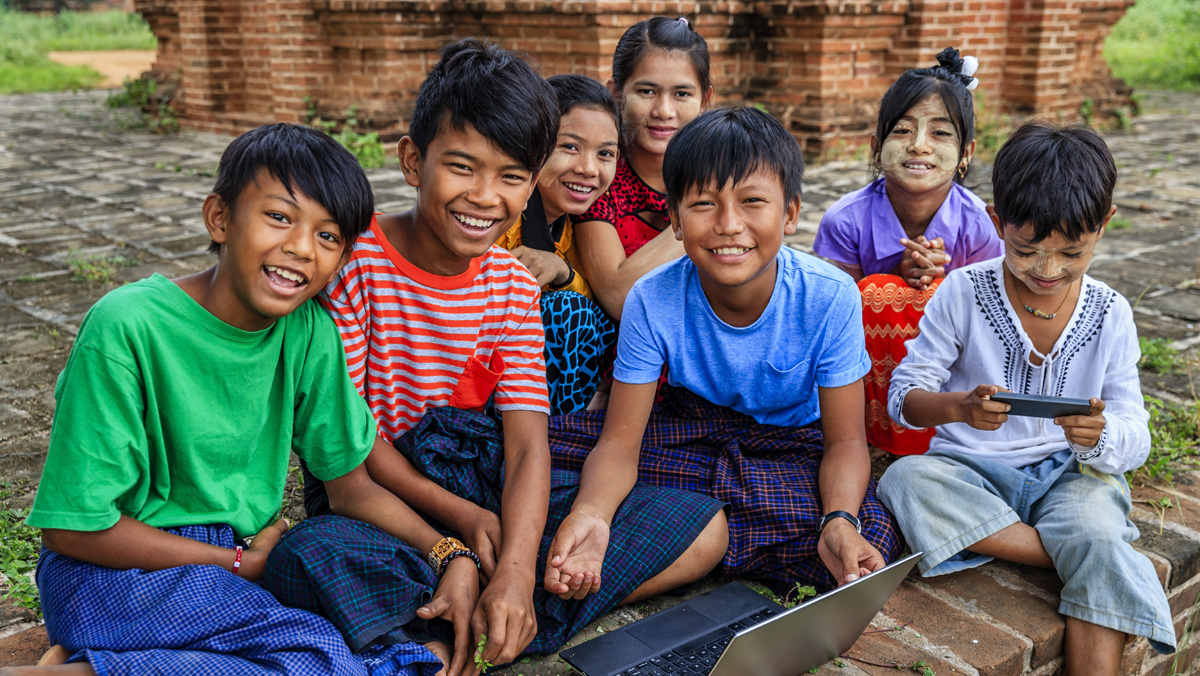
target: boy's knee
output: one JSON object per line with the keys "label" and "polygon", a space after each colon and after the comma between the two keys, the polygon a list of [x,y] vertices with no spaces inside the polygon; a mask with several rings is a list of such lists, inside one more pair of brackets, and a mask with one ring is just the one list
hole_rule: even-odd
{"label": "boy's knee", "polygon": [[724,557],[729,545],[729,539],[728,520],[724,510],[718,510],[697,538],[692,547],[698,547],[699,557],[709,571],[714,568]]}
{"label": "boy's knee", "polygon": [[928,482],[939,470],[940,462],[923,456],[908,456],[898,460],[888,468],[878,482],[876,493],[880,500],[890,508],[893,502],[898,501],[902,494],[913,492],[923,492],[917,487]]}

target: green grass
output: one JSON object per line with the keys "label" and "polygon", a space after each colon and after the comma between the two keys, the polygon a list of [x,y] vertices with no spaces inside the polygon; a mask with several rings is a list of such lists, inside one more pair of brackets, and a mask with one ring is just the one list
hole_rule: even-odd
{"label": "green grass", "polygon": [[1106,43],[1105,56],[1115,75],[1136,87],[1163,88],[1182,90],[1200,89],[1200,3],[1195,0],[1138,0],[1117,24]]}
{"label": "green grass", "polygon": [[1200,464],[1200,399],[1185,405],[1177,405],[1146,396],[1146,407],[1150,414],[1151,447],[1149,456],[1143,465],[1125,477],[1132,482],[1137,480],[1170,483],[1173,479],[1175,470],[1196,469]]}
{"label": "green grass", "polygon": [[1164,338],[1153,338],[1139,337],[1139,344],[1142,356],[1138,363],[1139,368],[1157,373],[1168,374],[1180,371],[1184,363],[1177,350],[1171,347],[1171,341]]}
{"label": "green grass", "polygon": [[116,11],[87,13],[65,11],[57,15],[40,15],[0,9],[0,44],[15,42],[25,42],[34,44],[39,51],[71,51],[140,50],[151,50],[156,48],[156,40],[148,25],[139,14]]}
{"label": "green grass", "polygon": [[55,16],[20,13],[0,6],[0,94],[70,90],[93,87],[102,80],[102,76],[94,70],[85,66],[67,66],[51,62],[45,54],[50,51],[96,51],[122,49],[155,49],[156,41],[149,27],[139,15],[113,11],[97,13],[63,12]]}

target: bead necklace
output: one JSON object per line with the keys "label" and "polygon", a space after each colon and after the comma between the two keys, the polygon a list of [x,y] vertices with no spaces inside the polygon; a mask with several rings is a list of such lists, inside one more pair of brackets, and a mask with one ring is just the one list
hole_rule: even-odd
{"label": "bead necklace", "polygon": [[1009,275],[1012,280],[1016,294],[1024,309],[1031,314],[1038,318],[1046,320],[1053,320],[1065,304],[1070,295],[1073,284],[1067,289],[1062,300],[1052,313],[1046,313],[1025,303],[1021,295],[1020,284],[1013,273],[1004,265],[1005,270]]}

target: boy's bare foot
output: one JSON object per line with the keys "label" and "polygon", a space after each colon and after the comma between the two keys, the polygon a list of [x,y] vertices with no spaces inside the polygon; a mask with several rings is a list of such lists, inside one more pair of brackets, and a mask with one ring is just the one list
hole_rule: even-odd
{"label": "boy's bare foot", "polygon": [[446,644],[435,640],[423,645],[432,652],[443,664],[443,668],[437,672],[437,676],[443,676],[448,673],[449,668],[452,656],[452,649]]}
{"label": "boy's bare foot", "polygon": [[70,653],[60,644],[55,644],[37,661],[37,666],[52,666],[65,664],[67,659],[70,657]]}

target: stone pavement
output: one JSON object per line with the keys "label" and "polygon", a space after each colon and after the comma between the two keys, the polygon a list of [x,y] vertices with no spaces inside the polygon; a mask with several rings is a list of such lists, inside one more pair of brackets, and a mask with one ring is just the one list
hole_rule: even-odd
{"label": "stone pavement", "polygon": [[[84,312],[113,287],[156,273],[174,277],[210,266],[199,206],[211,187],[219,155],[229,138],[189,133],[165,137],[124,128],[103,104],[104,92],[0,97],[0,258],[0,477],[9,487],[1,505],[14,509],[30,504],[41,470],[53,409],[53,387]],[[1169,374],[1144,373],[1146,394],[1177,403],[1194,399],[1200,349],[1200,114],[1200,96],[1150,94],[1146,99],[1150,112],[1136,119],[1132,130],[1107,135],[1122,172],[1117,192],[1118,218],[1099,246],[1091,272],[1136,302],[1135,315],[1143,336],[1167,338],[1184,355],[1185,367]],[[1001,564],[945,578],[907,581],[875,620],[876,629],[905,628],[863,635],[842,668],[830,662],[818,673],[851,675],[895,673],[893,663],[927,662],[937,674],[1052,674],[1061,668],[1062,619],[1054,611],[1059,584],[1055,575]],[[1152,557],[1170,591],[1179,628],[1195,609],[1200,582],[1200,474],[1179,471],[1172,486],[1139,487],[1134,516],[1144,536],[1138,544]],[[789,244],[805,250],[811,243],[821,214],[836,198],[868,181],[864,162],[812,166],[806,176],[804,220]],[[27,663],[44,649],[44,634],[28,613],[2,610],[0,618],[0,664]],[[414,196],[395,167],[370,172],[381,211],[403,210]],[[1129,673],[1189,673],[1191,663],[1155,658],[1139,640],[1126,655]],[[575,638],[578,642],[678,601],[664,597],[613,612]],[[569,667],[552,656],[513,666],[504,674],[569,674]],[[1160,516],[1149,502],[1167,496],[1178,505]],[[987,166],[969,181],[987,199]],[[297,486],[289,484],[294,509]]]}

